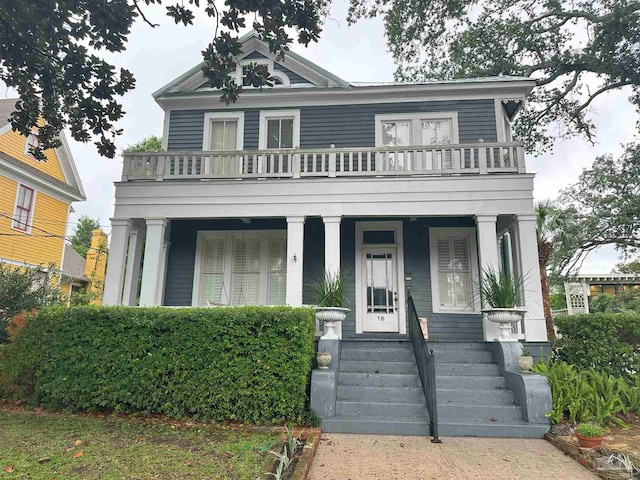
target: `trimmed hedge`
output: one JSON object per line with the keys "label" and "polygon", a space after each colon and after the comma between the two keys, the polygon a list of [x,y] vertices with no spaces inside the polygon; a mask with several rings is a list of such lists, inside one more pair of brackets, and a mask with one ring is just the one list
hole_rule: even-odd
{"label": "trimmed hedge", "polygon": [[162,308],[92,307],[56,308],[41,309],[14,339],[7,364],[25,397],[33,403],[50,408],[67,408],[84,411],[113,410],[120,412],[153,412],[177,418],[191,416],[218,421],[234,420],[257,423],[297,419],[303,414],[307,400],[306,391],[314,350],[315,319],[313,309],[284,307],[191,308],[178,309]]}
{"label": "trimmed hedge", "polygon": [[562,336],[555,344],[557,357],[570,364],[583,368],[592,368],[617,376],[634,377],[640,370],[640,314],[628,313],[621,314],[609,313],[597,313],[591,314],[560,316],[553,320]]}

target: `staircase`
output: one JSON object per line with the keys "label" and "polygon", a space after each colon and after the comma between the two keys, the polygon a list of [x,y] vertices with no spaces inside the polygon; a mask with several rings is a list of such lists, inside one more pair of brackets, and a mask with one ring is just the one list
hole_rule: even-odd
{"label": "staircase", "polygon": [[510,437],[517,438],[542,438],[549,425],[534,425],[524,421],[521,407],[514,404],[512,392],[505,388],[505,379],[499,373],[498,366],[493,363],[492,353],[486,349],[485,344],[480,342],[429,342],[429,348],[435,352],[437,397],[439,421],[439,435],[446,436]]}
{"label": "staircase", "polygon": [[336,415],[322,420],[322,431],[337,433],[359,433],[413,435],[427,436],[429,432],[429,417],[412,347],[410,341],[371,341],[365,342],[343,341],[338,376]]}

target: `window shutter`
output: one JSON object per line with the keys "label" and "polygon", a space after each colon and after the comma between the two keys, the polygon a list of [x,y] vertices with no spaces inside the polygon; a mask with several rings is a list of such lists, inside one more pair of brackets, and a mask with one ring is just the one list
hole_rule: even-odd
{"label": "window shutter", "polygon": [[233,272],[233,305],[260,305],[260,239],[255,239],[236,239],[234,245]]}
{"label": "window shutter", "polygon": [[202,305],[207,305],[208,302],[214,304],[222,304],[227,299],[223,298],[224,282],[224,239],[219,239],[209,238],[203,240],[202,251],[202,263],[201,284],[200,301]]}
{"label": "window shutter", "polygon": [[449,236],[437,238],[438,279],[440,294],[440,304],[443,306],[456,307],[464,307],[468,305],[472,302],[472,282],[470,264],[470,260],[469,241],[467,236]]}
{"label": "window shutter", "polygon": [[273,305],[284,305],[286,301],[286,240],[283,238],[270,238],[269,253],[269,289],[268,304]]}

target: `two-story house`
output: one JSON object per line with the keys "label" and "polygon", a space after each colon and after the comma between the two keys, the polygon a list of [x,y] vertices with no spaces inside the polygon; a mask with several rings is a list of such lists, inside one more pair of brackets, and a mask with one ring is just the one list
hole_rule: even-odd
{"label": "two-story house", "polygon": [[[64,135],[61,136],[62,145],[58,148],[45,151],[46,160],[40,161],[31,156],[30,147],[38,145],[38,133],[35,128],[27,138],[12,130],[9,118],[15,107],[16,99],[0,99],[0,262],[22,267],[47,267],[51,265],[64,269],[65,249],[70,248],[66,246],[65,237],[73,202],[85,200],[85,193],[72,156]],[[69,290],[71,284],[65,284],[63,288]]]}
{"label": "two-story house", "polygon": [[220,101],[220,93],[207,86],[200,64],[152,94],[164,112],[163,152],[125,153],[122,180],[116,183],[116,196],[104,304],[136,305],[137,279],[143,269],[139,305],[189,306],[315,304],[309,283],[327,273],[343,272],[347,276],[350,313],[337,330],[344,344],[366,340],[401,340],[407,337],[407,303],[410,295],[419,315],[426,318],[429,340],[473,342],[491,341],[499,335],[496,326],[483,320],[476,286],[481,268],[503,268],[526,275],[525,296],[527,315],[515,334],[528,342],[547,341],[541,298],[532,189],[534,176],[526,170],[523,146],[512,139],[511,122],[536,82],[526,78],[502,77],[417,83],[348,83],[293,52],[278,60],[253,32],[245,36],[235,80],[243,84],[243,65],[253,62],[266,65],[276,82],[272,88],[244,88],[238,102],[227,105]]}

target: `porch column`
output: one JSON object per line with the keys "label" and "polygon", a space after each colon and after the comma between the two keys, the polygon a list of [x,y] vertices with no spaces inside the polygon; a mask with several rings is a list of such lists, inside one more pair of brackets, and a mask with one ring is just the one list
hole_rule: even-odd
{"label": "porch column", "polygon": [[329,275],[335,275],[340,272],[340,228],[341,216],[331,216],[329,217],[323,217],[325,232],[325,273]]}
{"label": "porch column", "polygon": [[[483,270],[488,270],[497,271],[500,267],[497,238],[497,215],[476,215],[477,231],[477,238],[480,270],[479,274],[481,278]],[[499,337],[500,333],[496,324],[487,320],[486,315],[483,315],[483,326],[485,341],[493,341]]]}
{"label": "porch column", "polygon": [[303,285],[303,256],[304,228],[305,216],[294,216],[292,217],[287,217],[287,249],[286,292],[286,304],[293,306],[301,306],[303,295],[302,289]]}
{"label": "porch column", "polygon": [[111,224],[112,228],[111,233],[111,238],[102,303],[105,305],[117,305],[121,304],[123,284],[129,237],[129,233],[132,223],[131,219],[121,219],[111,218]]}
{"label": "porch column", "polygon": [[[340,233],[341,216],[328,216],[323,218],[325,233],[325,275],[335,276],[340,273],[341,267],[340,248],[341,250]],[[334,330],[340,340],[342,338],[342,322],[337,320],[336,325]],[[326,334],[326,329],[324,329],[323,334]]]}
{"label": "porch column", "polygon": [[136,305],[138,282],[139,277],[143,243],[144,239],[144,234],[139,228],[131,228],[129,235],[129,243],[123,293],[122,305]]}
{"label": "porch column", "polygon": [[536,215],[531,215],[517,215],[517,223],[519,246],[519,250],[521,258],[522,273],[525,277],[524,286],[524,303],[527,310],[525,318],[525,341],[548,341],[543,306],[537,245],[536,226]]}
{"label": "porch column", "polygon": [[162,258],[164,251],[164,240],[166,227],[168,222],[166,218],[158,219],[146,219],[146,238],[143,265],[142,281],[139,306],[155,306],[159,305],[158,293],[158,285],[161,280],[160,276],[165,274],[160,270],[164,263]]}

